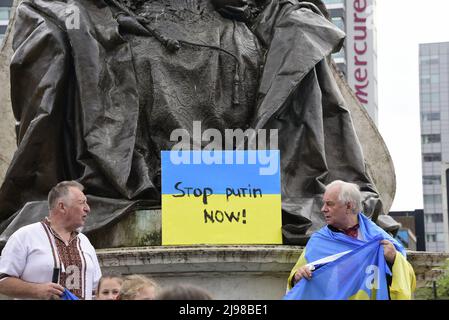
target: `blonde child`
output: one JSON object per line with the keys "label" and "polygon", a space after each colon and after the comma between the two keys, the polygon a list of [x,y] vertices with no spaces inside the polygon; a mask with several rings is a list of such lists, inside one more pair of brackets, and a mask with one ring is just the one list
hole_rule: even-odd
{"label": "blonde child", "polygon": [[155,297],[159,290],[159,285],[153,280],[145,276],[141,275],[130,275],[124,277],[122,286],[120,291],[119,300],[154,300]]}

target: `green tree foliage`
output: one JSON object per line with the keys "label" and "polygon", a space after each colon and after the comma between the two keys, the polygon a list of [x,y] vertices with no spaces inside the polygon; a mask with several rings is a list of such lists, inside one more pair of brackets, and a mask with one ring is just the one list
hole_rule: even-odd
{"label": "green tree foliage", "polygon": [[449,299],[449,258],[445,263],[443,275],[437,280],[437,290],[438,298],[443,299]]}

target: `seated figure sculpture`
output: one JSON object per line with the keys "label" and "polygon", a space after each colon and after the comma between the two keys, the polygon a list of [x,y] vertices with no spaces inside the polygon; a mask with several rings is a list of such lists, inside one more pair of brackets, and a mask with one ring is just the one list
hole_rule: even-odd
{"label": "seated figure sculpture", "polygon": [[345,35],[325,17],[321,1],[277,0],[220,1],[216,0],[23,0],[17,8],[11,67],[11,94],[13,111],[17,121],[17,149],[0,190],[0,242],[4,243],[12,233],[21,226],[41,220],[47,213],[45,198],[51,187],[61,180],[75,180],[84,185],[92,213],[83,231],[88,234],[104,227],[139,208],[160,208],[160,150],[169,150],[177,142],[170,139],[170,133],[179,128],[192,132],[193,121],[200,121],[203,129],[278,129],[281,159],[283,240],[285,244],[305,244],[311,233],[325,225],[320,210],[324,185],[340,178],[360,185],[363,197],[364,213],[375,221],[383,210],[378,191],[366,170],[363,154],[344,100],[331,73],[328,56],[341,48]]}

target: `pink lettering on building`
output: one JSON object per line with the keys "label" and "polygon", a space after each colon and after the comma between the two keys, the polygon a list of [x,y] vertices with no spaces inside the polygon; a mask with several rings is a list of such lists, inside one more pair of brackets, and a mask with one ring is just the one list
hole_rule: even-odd
{"label": "pink lettering on building", "polygon": [[369,70],[368,65],[369,61],[367,56],[368,48],[368,42],[367,19],[366,17],[368,5],[366,0],[353,0],[353,5],[354,13],[352,18],[353,20],[353,31],[352,38],[354,52],[353,59],[354,67],[353,71],[354,85],[354,91],[359,101],[363,104],[367,104],[369,100],[368,88],[369,82]]}

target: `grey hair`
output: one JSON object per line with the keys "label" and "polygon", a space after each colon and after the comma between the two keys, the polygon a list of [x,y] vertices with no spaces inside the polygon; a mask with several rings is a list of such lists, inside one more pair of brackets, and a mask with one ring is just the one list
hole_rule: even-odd
{"label": "grey hair", "polygon": [[61,182],[60,182],[51,189],[48,195],[48,202],[49,210],[50,210],[54,209],[56,205],[58,200],[62,198],[66,198],[69,194],[69,188],[76,188],[80,190],[81,191],[85,190],[84,189],[83,185],[75,181],[63,181]]}
{"label": "grey hair", "polygon": [[357,214],[362,211],[362,197],[359,186],[353,183],[345,182],[341,180],[335,180],[327,185],[325,188],[326,191],[333,187],[339,187],[338,200],[343,203],[351,203],[353,206],[353,212]]}

